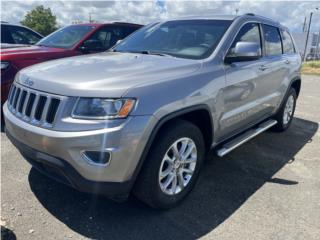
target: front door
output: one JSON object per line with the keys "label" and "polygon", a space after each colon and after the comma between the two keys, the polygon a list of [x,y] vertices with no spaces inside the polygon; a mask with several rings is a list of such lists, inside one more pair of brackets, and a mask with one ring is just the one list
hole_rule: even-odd
{"label": "front door", "polygon": [[[226,66],[226,86],[223,91],[224,105],[224,112],[220,120],[221,135],[219,136],[219,140],[222,140],[230,135],[235,134],[260,121],[272,113],[278,93],[273,91],[272,83],[276,80],[269,80],[273,72],[278,72],[276,64],[270,64],[269,59],[264,57],[262,39],[262,32],[259,23],[253,23],[251,22],[244,25],[239,32],[231,46],[231,50],[235,47],[237,42],[257,42],[260,46],[261,57],[259,59],[250,61],[239,61]],[[279,38],[280,49],[281,51],[281,41]]]}

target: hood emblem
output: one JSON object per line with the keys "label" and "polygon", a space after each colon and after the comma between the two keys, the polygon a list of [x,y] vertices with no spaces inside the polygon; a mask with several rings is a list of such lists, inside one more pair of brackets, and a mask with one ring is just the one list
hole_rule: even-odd
{"label": "hood emblem", "polygon": [[27,79],[22,80],[22,82],[25,86],[26,85],[30,87],[33,86],[34,82],[29,78],[25,78]]}

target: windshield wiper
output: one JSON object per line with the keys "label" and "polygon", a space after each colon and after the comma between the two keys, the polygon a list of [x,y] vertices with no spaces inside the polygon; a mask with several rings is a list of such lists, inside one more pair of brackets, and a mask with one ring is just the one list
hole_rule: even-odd
{"label": "windshield wiper", "polygon": [[130,53],[146,54],[147,55],[156,55],[160,56],[175,57],[172,55],[168,54],[159,52],[155,52],[147,50],[139,51],[120,51],[116,49],[109,50],[112,52]]}
{"label": "windshield wiper", "polygon": [[150,55],[156,55],[161,56],[172,57],[172,55],[164,53],[159,52],[155,52],[147,50],[143,50],[145,51],[136,52],[138,53]]}

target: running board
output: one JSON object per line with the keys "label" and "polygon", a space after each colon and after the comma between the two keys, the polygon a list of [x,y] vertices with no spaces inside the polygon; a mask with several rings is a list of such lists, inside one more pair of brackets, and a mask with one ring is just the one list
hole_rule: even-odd
{"label": "running board", "polygon": [[277,124],[277,121],[275,120],[269,120],[267,121],[262,123],[255,128],[250,130],[249,130],[241,135],[232,140],[233,141],[228,142],[219,149],[217,151],[217,155],[220,157],[222,157],[241,145],[246,142],[263,132],[275,125]]}

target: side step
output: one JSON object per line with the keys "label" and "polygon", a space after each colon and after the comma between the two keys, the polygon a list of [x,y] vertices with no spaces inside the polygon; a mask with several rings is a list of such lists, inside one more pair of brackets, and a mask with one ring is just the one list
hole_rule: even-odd
{"label": "side step", "polygon": [[241,145],[246,142],[263,132],[275,125],[277,124],[277,121],[275,120],[269,120],[265,122],[264,122],[255,128],[250,130],[249,130],[241,135],[232,140],[233,141],[228,142],[219,149],[217,151],[217,155],[220,157],[222,157]]}

